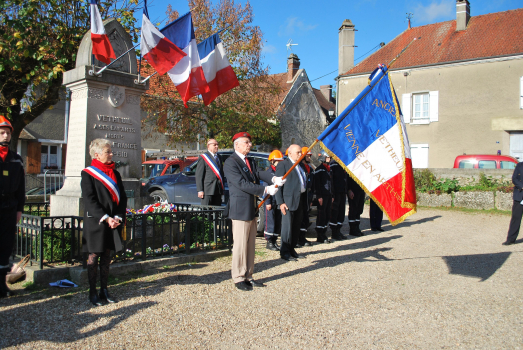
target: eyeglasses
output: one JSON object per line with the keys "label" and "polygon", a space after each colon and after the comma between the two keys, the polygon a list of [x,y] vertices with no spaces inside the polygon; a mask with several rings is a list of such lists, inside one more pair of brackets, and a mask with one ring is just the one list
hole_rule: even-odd
{"label": "eyeglasses", "polygon": [[250,141],[239,141],[239,142],[247,144],[252,144],[252,142]]}

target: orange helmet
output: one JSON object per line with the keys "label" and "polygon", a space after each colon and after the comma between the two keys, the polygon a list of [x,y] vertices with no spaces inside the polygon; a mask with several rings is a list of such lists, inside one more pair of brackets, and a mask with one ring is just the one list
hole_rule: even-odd
{"label": "orange helmet", "polygon": [[304,147],[306,146],[302,147],[302,154],[312,155],[312,152],[307,148],[309,147]]}
{"label": "orange helmet", "polygon": [[11,129],[11,133],[13,130],[13,128],[11,124],[7,118],[6,118],[2,115],[0,115],[0,127],[7,127]]}
{"label": "orange helmet", "polygon": [[278,150],[273,150],[270,154],[268,158],[269,161],[275,160],[276,161],[280,161],[284,160],[282,152]]}
{"label": "orange helmet", "polygon": [[285,152],[285,156],[288,156],[288,147]]}

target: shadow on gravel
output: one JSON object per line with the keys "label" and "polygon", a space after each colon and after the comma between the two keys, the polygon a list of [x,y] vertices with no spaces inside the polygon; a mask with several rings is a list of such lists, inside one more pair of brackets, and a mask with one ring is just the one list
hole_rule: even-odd
{"label": "shadow on gravel", "polygon": [[[404,221],[401,223],[393,227],[395,228],[409,227],[415,225],[421,224],[426,222],[433,221],[437,219],[443,217],[440,215],[436,215],[434,216],[425,218],[417,220],[413,220],[409,218]],[[389,229],[393,229],[393,228],[391,225]]]}
{"label": "shadow on gravel", "polygon": [[[360,237],[354,237],[350,236],[349,240],[343,242],[348,242],[348,244],[342,244],[334,247],[330,249],[325,249],[314,251],[309,252],[305,255],[309,256],[317,254],[332,252],[337,251],[349,250],[353,250],[372,247],[387,243],[394,239],[398,239],[404,236],[401,235],[393,235],[395,236],[381,237],[363,241],[351,242],[355,239],[357,239]],[[322,246],[328,247],[330,244],[325,244]],[[297,252],[300,253],[300,250]]]}
{"label": "shadow on gravel", "polygon": [[448,267],[450,274],[462,275],[463,276],[481,278],[480,283],[491,277],[506,261],[512,252],[501,252],[499,253],[467,255],[453,256],[442,256]]}
{"label": "shadow on gravel", "polygon": [[[384,252],[392,250],[392,248],[386,247],[382,248],[376,248],[371,250],[340,256],[332,257],[324,259],[313,261],[313,264],[305,267],[288,271],[284,273],[256,280],[263,283],[293,276],[297,274],[310,272],[328,267],[333,267],[350,262],[386,261],[392,260],[382,254]],[[288,263],[292,264],[293,262]]]}

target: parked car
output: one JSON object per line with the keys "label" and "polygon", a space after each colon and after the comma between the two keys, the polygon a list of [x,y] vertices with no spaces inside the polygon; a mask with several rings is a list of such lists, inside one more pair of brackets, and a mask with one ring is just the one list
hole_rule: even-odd
{"label": "parked car", "polygon": [[197,157],[188,157],[184,158],[180,158],[169,160],[164,159],[152,160],[146,161],[142,163],[142,175],[141,182],[143,187],[148,182],[150,178],[155,177],[167,175],[177,174],[181,172],[181,170],[191,164],[199,158]]}
{"label": "parked car", "polygon": [[[196,167],[199,159],[179,173],[162,175],[164,176],[151,177],[144,187],[144,191],[156,201],[166,201],[173,203],[199,205],[201,201],[197,194],[195,175]],[[268,159],[269,153],[254,152],[250,152],[248,158],[252,161],[256,162],[258,169],[265,170],[271,165]],[[222,163],[231,155],[233,151],[219,151],[218,154]],[[224,183],[225,191],[222,201],[223,205],[228,202],[228,186],[227,181],[224,177]],[[263,231],[264,220],[262,211],[260,211],[258,227],[258,232]]]}
{"label": "parked car", "polygon": [[518,161],[515,157],[500,155],[461,155],[456,157],[454,164],[454,168],[471,169],[514,169]]}

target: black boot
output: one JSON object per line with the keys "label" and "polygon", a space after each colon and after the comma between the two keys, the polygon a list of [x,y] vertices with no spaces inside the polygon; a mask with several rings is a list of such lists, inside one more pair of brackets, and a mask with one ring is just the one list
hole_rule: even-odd
{"label": "black boot", "polygon": [[341,235],[340,231],[341,227],[339,226],[333,226],[331,227],[332,231],[332,238],[336,240],[344,240],[345,238],[345,237]]}
{"label": "black boot", "polygon": [[95,306],[101,306],[102,304],[97,292],[96,287],[97,278],[98,262],[98,258],[97,254],[90,253],[88,262],[87,266],[88,280],[90,288],[89,291],[89,301]]}
{"label": "black boot", "polygon": [[8,287],[6,283],[6,277],[8,272],[10,272],[11,268],[8,267],[0,269],[0,298],[3,298],[13,296],[14,294]]}
{"label": "black boot", "polygon": [[328,238],[326,234],[327,228],[328,227],[326,227],[322,229],[321,236],[323,240],[323,243],[332,243],[330,239]]}
{"label": "black boot", "polygon": [[363,234],[359,229],[359,224],[356,222],[349,222],[350,231],[349,234],[353,236],[357,236],[358,237],[363,235]]}
{"label": "black boot", "polygon": [[102,288],[100,291],[100,299],[103,301],[110,303],[117,303],[117,300],[111,296],[106,288]]}
{"label": "black boot", "polygon": [[338,232],[338,236],[344,240],[348,239],[345,235],[341,233],[342,225],[338,225],[337,232]]}
{"label": "black boot", "polygon": [[360,236],[364,236],[364,233],[361,231],[359,225],[360,227],[360,222],[359,220],[355,222],[355,227],[359,235]]}
{"label": "black boot", "polygon": [[89,295],[89,299],[91,303],[95,306],[101,306],[103,305],[101,299],[100,299],[96,290],[97,289],[90,289]]}
{"label": "black boot", "polygon": [[317,242],[320,243],[324,243],[323,234],[323,229],[321,228],[317,228],[316,226],[315,230],[317,234]]}
{"label": "black boot", "polygon": [[267,240],[266,249],[274,251],[278,251],[279,250],[276,246],[272,241],[273,240]]}

